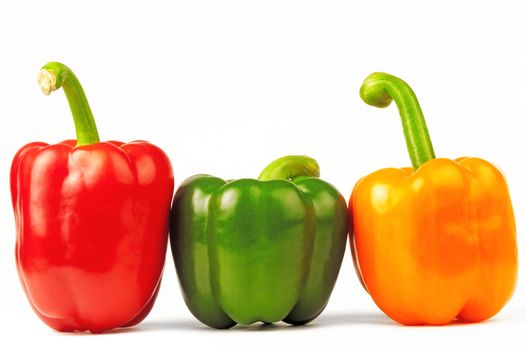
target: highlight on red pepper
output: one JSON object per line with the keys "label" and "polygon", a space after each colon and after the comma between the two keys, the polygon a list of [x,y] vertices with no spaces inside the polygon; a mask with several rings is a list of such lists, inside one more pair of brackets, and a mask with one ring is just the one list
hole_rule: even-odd
{"label": "highlight on red pepper", "polygon": [[173,176],[170,161],[161,149],[145,141],[126,143],[116,141],[100,142],[95,122],[82,87],[72,71],[60,62],[50,62],[43,67],[39,75],[39,84],[46,95],[62,86],[69,103],[76,128],[77,140],[69,140],[54,144],[39,142],[30,143],[21,148],[13,159],[11,170],[11,193],[17,231],[16,248],[16,262],[21,284],[34,311],[50,327],[59,331],[80,331],[103,332],[113,328],[133,326],[145,318],[153,306],[160,284],[167,245],[170,204],[173,190]]}
{"label": "highlight on red pepper", "polygon": [[260,175],[258,179],[242,179],[230,181],[207,175],[196,175],[186,180],[177,191],[173,201],[171,220],[170,241],[177,272],[186,304],[194,316],[206,325],[216,328],[229,328],[237,323],[247,325],[258,321],[271,323],[283,320],[291,324],[305,324],[317,317],[326,306],[338,275],[345,249],[347,234],[347,207],[344,199],[334,187],[319,178],[319,166],[314,159],[303,156],[287,156],[272,162]]}
{"label": "highlight on red pepper", "polygon": [[350,232],[350,240],[357,270],[364,286],[375,302],[388,316],[400,323],[408,325],[442,325],[453,321],[476,322],[492,317],[505,305],[513,293],[517,276],[517,258],[516,231],[512,206],[505,179],[496,167],[482,159],[465,157],[454,160],[436,159],[423,115],[414,93],[404,81],[386,73],[372,73],[364,82],[360,91],[361,98],[372,106],[387,107],[393,99],[399,109],[408,150],[413,167],[400,169],[390,168],[379,170],[361,179],[354,188],[349,205],[349,215],[354,227]]}

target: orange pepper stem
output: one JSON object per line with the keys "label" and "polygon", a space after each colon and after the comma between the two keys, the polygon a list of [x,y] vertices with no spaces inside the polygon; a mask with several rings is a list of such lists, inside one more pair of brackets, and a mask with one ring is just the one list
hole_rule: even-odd
{"label": "orange pepper stem", "polygon": [[388,107],[393,99],[399,110],[408,151],[414,170],[416,170],[426,162],[435,158],[433,147],[426,125],[424,117],[415,94],[409,85],[401,79],[386,73],[381,73],[377,72],[370,75],[364,80],[360,90],[360,95],[363,101],[370,105],[381,108]]}

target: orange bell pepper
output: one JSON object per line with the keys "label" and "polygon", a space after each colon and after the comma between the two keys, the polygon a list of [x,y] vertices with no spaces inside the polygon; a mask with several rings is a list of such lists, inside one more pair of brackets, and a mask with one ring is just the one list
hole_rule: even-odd
{"label": "orange bell pepper", "polygon": [[365,288],[382,311],[397,322],[408,325],[441,325],[456,320],[467,322],[478,322],[493,316],[504,306],[513,293],[517,276],[517,258],[516,231],[513,210],[505,179],[497,168],[485,160],[474,158],[460,158],[456,160],[436,159],[421,109],[411,88],[402,80],[384,73],[374,73],[365,80],[360,91],[361,98],[372,106],[387,107],[394,98],[399,109],[407,145],[413,168],[394,169],[390,168],[379,170],[361,179],[356,185],[351,196],[349,214],[353,227],[350,231],[351,245],[357,271]]}

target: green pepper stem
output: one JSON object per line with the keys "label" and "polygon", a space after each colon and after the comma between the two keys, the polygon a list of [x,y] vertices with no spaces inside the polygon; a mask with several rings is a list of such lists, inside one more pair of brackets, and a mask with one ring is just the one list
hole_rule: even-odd
{"label": "green pepper stem", "polygon": [[79,81],[72,71],[68,67],[61,63],[57,62],[50,62],[43,66],[38,75],[38,82],[44,94],[48,95],[55,90],[62,87],[68,101],[73,117],[75,125],[77,138],[77,146],[87,145],[100,142],[96,124],[83,89]]}
{"label": "green pepper stem", "polygon": [[305,156],[285,156],[270,163],[261,173],[258,178],[258,180],[287,179],[291,180],[297,177],[303,176],[314,177],[319,177],[320,171],[318,163],[312,158]]}
{"label": "green pepper stem", "polygon": [[385,108],[394,100],[398,108],[401,119],[408,152],[411,159],[412,165],[415,170],[428,161],[435,158],[434,152],[423,114],[415,94],[408,84],[396,77],[386,73],[373,73],[365,79],[360,90],[360,95],[363,101],[370,105],[381,108]]}

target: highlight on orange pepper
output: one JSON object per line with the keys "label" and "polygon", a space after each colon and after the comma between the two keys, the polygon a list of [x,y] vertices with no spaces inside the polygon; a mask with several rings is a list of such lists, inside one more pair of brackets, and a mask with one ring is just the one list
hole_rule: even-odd
{"label": "highlight on orange pepper", "polygon": [[478,158],[436,159],[422,112],[414,92],[404,81],[386,73],[372,73],[364,82],[360,91],[361,98],[371,106],[386,107],[394,100],[400,112],[407,146],[413,167],[400,169],[390,168],[379,170],[361,179],[354,188],[349,205],[349,214],[353,227],[350,231],[350,240],[356,268],[364,286],[380,309],[397,322],[407,325],[442,325],[453,321],[476,322],[492,317],[503,307],[513,294],[517,276],[517,261],[516,230],[512,205],[504,176],[497,168],[487,161]]}

